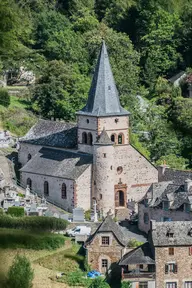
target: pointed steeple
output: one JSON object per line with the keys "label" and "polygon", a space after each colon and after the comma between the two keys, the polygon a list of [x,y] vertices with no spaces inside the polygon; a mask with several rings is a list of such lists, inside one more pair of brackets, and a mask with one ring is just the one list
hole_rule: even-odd
{"label": "pointed steeple", "polygon": [[115,116],[126,115],[131,114],[127,111],[121,107],[118,93],[111,68],[105,42],[103,41],[96,67],[91,86],[89,93],[88,100],[86,106],[82,110],[77,113],[78,114],[97,116]]}
{"label": "pointed steeple", "polygon": [[111,141],[104,127],[96,143],[94,144],[97,145],[114,145],[114,142]]}

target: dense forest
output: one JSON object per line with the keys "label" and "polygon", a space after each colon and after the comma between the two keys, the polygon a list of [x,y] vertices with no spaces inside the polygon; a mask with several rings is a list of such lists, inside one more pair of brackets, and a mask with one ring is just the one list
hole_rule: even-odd
{"label": "dense forest", "polygon": [[[132,144],[154,163],[160,164],[164,161],[172,167],[182,169],[190,169],[192,165],[192,100],[189,96],[189,89],[192,82],[192,0],[69,0],[0,0],[0,73],[9,70],[15,71],[21,66],[33,70],[36,75],[36,84],[30,88],[30,110],[44,118],[59,118],[68,121],[75,121],[75,112],[85,104],[89,90],[91,78],[102,39],[105,39],[107,45],[111,63],[120,96],[121,104],[132,113],[130,130]],[[186,71],[186,77],[181,81],[180,86],[176,87],[167,79],[182,71]]]}

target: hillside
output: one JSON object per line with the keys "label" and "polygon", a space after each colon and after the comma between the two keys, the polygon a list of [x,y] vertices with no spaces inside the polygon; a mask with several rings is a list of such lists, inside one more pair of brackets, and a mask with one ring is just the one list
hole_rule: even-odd
{"label": "hillside", "polygon": [[[0,93],[0,113],[3,127],[10,130],[19,136],[23,135],[39,116],[47,119],[54,118],[59,118],[70,121],[75,119],[75,112],[85,104],[96,59],[103,38],[106,42],[112,67],[119,92],[122,105],[132,113],[131,120],[131,142],[148,158],[158,164],[165,160],[172,167],[182,169],[192,169],[192,98],[190,98],[188,89],[192,82],[191,72],[192,60],[192,2],[187,0],[172,0],[168,1],[160,0],[95,0],[35,0],[31,1],[23,0],[1,0],[0,5],[0,33],[1,37],[0,48],[0,66],[1,74],[8,70],[11,77],[10,84],[16,83],[16,75],[22,65],[36,74],[36,84],[30,87],[30,96],[21,100],[12,97],[10,106],[4,108]],[[175,87],[168,79],[182,71],[186,71],[186,76],[179,87]],[[148,105],[141,105],[141,98]]]}

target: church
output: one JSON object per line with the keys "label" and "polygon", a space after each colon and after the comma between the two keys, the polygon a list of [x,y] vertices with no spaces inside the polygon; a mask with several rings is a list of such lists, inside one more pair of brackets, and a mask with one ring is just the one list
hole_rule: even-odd
{"label": "church", "polygon": [[114,79],[105,43],[103,40],[91,85],[86,106],[81,110],[77,112],[77,123],[70,123],[59,121],[39,120],[37,124],[32,127],[24,137],[19,139],[19,149],[18,153],[19,161],[23,167],[20,169],[21,177],[21,181],[24,186],[29,185],[32,191],[44,197],[49,201],[71,213],[75,207],[82,207],[85,211],[92,208],[93,200],[96,200],[98,210],[105,216],[110,209],[114,216],[119,209],[126,209],[128,201],[133,200],[137,202],[144,196],[151,184],[158,181],[158,172],[155,166],[151,163],[138,151],[130,144],[129,137],[129,119],[130,113],[121,106],[119,96]]}

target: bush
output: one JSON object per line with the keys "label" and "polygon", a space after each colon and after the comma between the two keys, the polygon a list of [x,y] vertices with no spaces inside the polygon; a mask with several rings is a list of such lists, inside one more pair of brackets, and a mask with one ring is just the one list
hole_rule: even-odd
{"label": "bush", "polygon": [[31,232],[25,231],[20,231],[7,229],[3,229],[0,233],[0,247],[5,249],[6,248],[13,248],[11,249],[21,248],[39,250],[47,249],[48,250],[52,250],[60,247],[64,245],[65,241],[64,237],[61,235],[57,235],[49,233],[40,233],[36,234]]}
{"label": "bush", "polygon": [[0,88],[0,105],[7,107],[10,105],[10,96],[8,92],[5,88]]}
{"label": "bush", "polygon": [[85,219],[86,221],[90,221],[91,219],[91,210],[87,210],[86,212],[85,210]]}
{"label": "bush", "polygon": [[27,217],[29,216],[21,217],[12,217],[8,215],[2,215],[4,216],[0,216],[0,228],[4,228],[23,229],[28,229],[28,230],[32,229],[44,231],[53,230],[65,230],[68,224],[69,223],[65,220],[52,217],[37,216],[33,216]]}
{"label": "bush", "polygon": [[100,278],[97,278],[93,280],[92,281],[91,286],[90,284],[89,288],[110,288],[109,284],[103,280],[103,279],[99,277]]}
{"label": "bush", "polygon": [[32,282],[34,275],[31,265],[29,261],[25,256],[21,256],[17,255],[14,260],[13,264],[10,268],[9,273],[8,271],[7,288],[28,288],[32,287]]}
{"label": "bush", "polygon": [[83,272],[79,270],[77,270],[77,271],[69,273],[65,276],[59,279],[58,278],[58,282],[62,282],[74,287],[76,286],[80,287],[78,286],[85,287],[91,287],[89,286],[93,280],[88,278],[85,278],[85,276]]}
{"label": "bush", "polygon": [[127,281],[129,282],[126,282],[122,281],[121,284],[121,288],[131,288],[132,286],[131,282]]}
{"label": "bush", "polygon": [[11,215],[12,216],[19,217],[23,217],[25,215],[24,208],[25,207],[9,207],[7,213]]}
{"label": "bush", "polygon": [[131,248],[135,248],[142,245],[144,243],[136,240],[137,239],[131,238],[133,239],[130,239],[127,245],[127,246]]}

